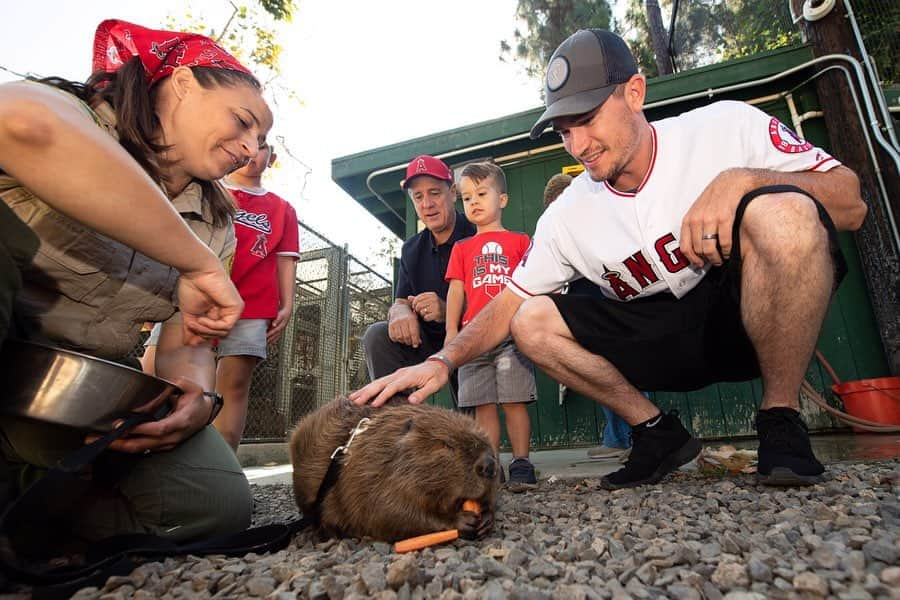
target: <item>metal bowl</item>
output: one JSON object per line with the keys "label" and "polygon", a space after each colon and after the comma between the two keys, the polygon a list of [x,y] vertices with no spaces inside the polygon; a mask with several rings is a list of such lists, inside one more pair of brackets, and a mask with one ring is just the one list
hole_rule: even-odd
{"label": "metal bowl", "polygon": [[113,362],[46,345],[18,340],[6,340],[0,350],[0,390],[0,413],[31,418],[88,430],[105,431],[112,429],[113,422],[155,398],[165,390],[169,382]]}

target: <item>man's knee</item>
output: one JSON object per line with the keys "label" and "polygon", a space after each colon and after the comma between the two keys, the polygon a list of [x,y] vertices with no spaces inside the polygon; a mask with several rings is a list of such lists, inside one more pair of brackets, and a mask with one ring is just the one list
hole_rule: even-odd
{"label": "man's knee", "polygon": [[763,257],[777,258],[782,257],[789,259],[804,257],[814,252],[827,252],[828,234],[825,226],[822,222],[815,202],[807,195],[797,192],[783,192],[760,195],[749,202],[740,225],[742,253],[754,252]]}
{"label": "man's knee", "polygon": [[546,339],[552,332],[552,322],[560,317],[555,304],[551,299],[545,296],[536,296],[527,300],[522,304],[514,315],[510,323],[511,334],[518,348],[531,358],[529,351],[541,347]]}
{"label": "man's knee", "polygon": [[366,330],[362,339],[363,348],[367,353],[379,347],[384,345],[390,340],[388,332],[388,324],[385,320],[371,324]]}

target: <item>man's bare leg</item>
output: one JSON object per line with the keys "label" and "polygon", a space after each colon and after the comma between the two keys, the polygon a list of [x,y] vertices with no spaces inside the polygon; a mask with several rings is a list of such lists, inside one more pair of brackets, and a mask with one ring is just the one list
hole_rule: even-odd
{"label": "man's bare leg", "polygon": [[632,452],[623,468],[602,478],[601,482],[604,487],[613,489],[656,483],[666,475],[696,457],[701,449],[700,443],[692,438],[675,415],[664,414],[634,387],[624,377],[609,361],[588,351],[576,342],[553,301],[547,297],[534,297],[522,304],[511,323],[511,330],[517,347],[539,367],[556,380],[610,408],[632,426]]}
{"label": "man's bare leg", "polygon": [[828,307],[833,283],[833,268],[826,230],[820,221],[815,205],[807,196],[796,193],[760,195],[749,203],[741,225],[742,273],[741,311],[746,331],[757,352],[764,389],[763,400],[756,422],[760,442],[759,449],[758,474],[760,482],[772,485],[794,485],[817,483],[825,469],[813,454],[806,427],[799,415],[799,391]]}
{"label": "man's bare leg", "polygon": [[799,409],[799,390],[814,349],[829,303],[833,281],[833,272],[826,231],[810,198],[798,193],[760,195],[748,204],[741,226],[742,280],[741,311],[746,331],[758,355],[764,388],[762,408],[785,407]]}
{"label": "man's bare leg", "polygon": [[656,416],[660,412],[643,394],[630,384],[612,364],[602,357],[590,352],[577,343],[553,301],[545,296],[537,296],[524,301],[511,322],[511,331],[517,347],[536,365],[555,380],[609,408],[619,415],[630,425],[636,425]]}

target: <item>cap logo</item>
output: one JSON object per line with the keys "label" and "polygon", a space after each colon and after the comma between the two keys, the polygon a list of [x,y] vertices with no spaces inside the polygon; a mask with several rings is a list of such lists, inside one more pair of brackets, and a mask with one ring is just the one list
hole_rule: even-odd
{"label": "cap logo", "polygon": [[416,172],[419,173],[427,172],[427,167],[426,167],[424,159],[420,158],[417,160],[416,167]]}
{"label": "cap logo", "polygon": [[547,69],[546,80],[547,87],[549,91],[554,92],[558,90],[567,82],[569,75],[569,64],[566,58],[562,56],[556,56],[549,64]]}

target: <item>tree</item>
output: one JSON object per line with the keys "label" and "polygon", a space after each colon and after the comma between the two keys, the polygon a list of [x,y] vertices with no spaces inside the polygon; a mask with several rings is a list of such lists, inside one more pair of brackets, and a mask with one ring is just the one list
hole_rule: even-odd
{"label": "tree", "polygon": [[[792,24],[787,3],[781,2],[760,2],[756,0],[695,0],[679,2],[674,38],[675,62],[680,71],[718,61],[739,58],[799,42],[799,34]],[[652,78],[659,74],[653,49],[650,45],[651,31],[643,4],[640,0],[628,0],[624,18],[614,24],[614,29],[628,39],[644,74]],[[660,0],[661,7],[670,15],[673,4],[672,0]]]}
{"label": "tree", "polygon": [[[512,41],[500,41],[500,58],[505,61],[511,58],[523,64],[527,74],[532,77],[540,77],[552,52],[570,33],[583,28],[610,28],[627,39],[643,73],[649,78],[668,72],[668,33],[662,12],[671,15],[673,0],[618,0],[626,3],[624,17],[610,24],[610,10],[608,0],[519,0],[516,12],[517,26]],[[763,2],[756,0],[682,0],[679,5],[673,42],[676,68],[683,70],[719,61],[743,57],[799,42],[799,34],[791,21],[788,4],[784,2]],[[648,10],[653,18],[648,20]]]}
{"label": "tree", "polygon": [[189,7],[186,13],[178,18],[170,14],[165,19],[164,28],[202,33],[215,40],[240,60],[254,64],[254,73],[268,84],[281,73],[279,63],[282,47],[277,41],[273,26],[275,21],[290,22],[295,8],[293,0],[257,0],[259,6],[243,4],[239,6],[230,1],[233,11],[220,30],[213,28],[201,17],[193,13]]}
{"label": "tree", "polygon": [[514,30],[512,43],[503,39],[500,43],[500,60],[505,61],[509,58],[523,63],[525,71],[530,77],[542,78],[545,67],[554,50],[570,35],[578,29],[595,28],[609,29],[610,17],[610,8],[607,0],[519,0],[516,12],[516,19],[521,25]]}
{"label": "tree", "polygon": [[657,70],[660,75],[668,74],[672,73],[672,62],[669,53],[669,46],[667,33],[663,24],[661,12],[658,0],[646,0],[645,6],[646,6],[647,19],[649,26],[650,38],[652,42]]}
{"label": "tree", "polygon": [[401,239],[393,235],[383,235],[374,247],[370,248],[370,255],[375,257],[376,270],[389,278],[393,274],[394,262],[399,256],[402,243]]}

